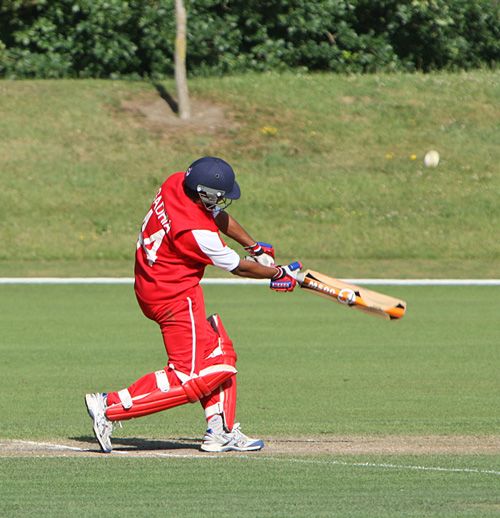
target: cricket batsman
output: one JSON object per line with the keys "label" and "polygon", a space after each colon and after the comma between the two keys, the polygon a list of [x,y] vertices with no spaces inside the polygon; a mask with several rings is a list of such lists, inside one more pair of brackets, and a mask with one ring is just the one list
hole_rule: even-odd
{"label": "cricket batsman", "polygon": [[[145,218],[139,234],[135,259],[135,291],[138,302],[145,316],[157,322],[160,327],[168,359],[166,367],[144,375],[129,386],[115,392],[86,394],[85,399],[88,412],[93,421],[93,430],[103,452],[112,452],[111,436],[115,422],[147,415],[188,403],[200,402],[208,425],[200,449],[207,452],[254,451],[264,448],[263,440],[247,437],[235,422],[237,358],[233,345],[218,315],[206,317],[203,293],[200,284],[206,265],[213,265],[238,276],[251,278],[270,279],[270,288],[276,291],[293,291],[301,264],[297,262],[284,266],[274,265],[275,252],[272,245],[255,241],[240,224],[224,210],[229,204],[240,197],[240,189],[231,166],[219,157],[204,157],[195,161],[186,171],[173,174],[161,185]],[[245,249],[249,258],[243,259],[222,240],[221,233],[233,239]]]}

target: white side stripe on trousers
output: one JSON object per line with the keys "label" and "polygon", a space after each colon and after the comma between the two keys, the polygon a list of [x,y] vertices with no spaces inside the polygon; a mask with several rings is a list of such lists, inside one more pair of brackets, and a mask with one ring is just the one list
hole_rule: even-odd
{"label": "white side stripe on trousers", "polygon": [[194,376],[195,370],[196,348],[196,331],[193,311],[192,306],[192,302],[191,298],[187,297],[188,304],[191,321],[192,333],[192,363],[190,377]]}

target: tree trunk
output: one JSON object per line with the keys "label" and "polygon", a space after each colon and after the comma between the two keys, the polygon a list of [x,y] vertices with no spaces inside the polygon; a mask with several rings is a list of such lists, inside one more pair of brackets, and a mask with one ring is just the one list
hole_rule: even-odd
{"label": "tree trunk", "polygon": [[175,0],[176,16],[176,32],[175,55],[175,77],[177,90],[179,114],[180,118],[185,120],[191,117],[190,106],[187,82],[186,65],[186,20],[187,18],[183,0]]}

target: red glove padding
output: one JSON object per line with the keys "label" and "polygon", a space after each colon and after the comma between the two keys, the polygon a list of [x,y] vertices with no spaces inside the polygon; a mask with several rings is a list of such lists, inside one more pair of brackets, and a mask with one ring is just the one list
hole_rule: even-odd
{"label": "red glove padding", "polygon": [[297,261],[285,266],[277,266],[277,272],[275,276],[271,279],[270,284],[270,288],[275,291],[280,292],[292,292],[297,284],[296,275],[302,267],[302,263]]}
{"label": "red glove padding", "polygon": [[270,255],[274,260],[275,256],[275,252],[274,247],[270,244],[262,242],[257,242],[250,246],[244,248],[249,252],[252,257],[257,257],[263,254]]}

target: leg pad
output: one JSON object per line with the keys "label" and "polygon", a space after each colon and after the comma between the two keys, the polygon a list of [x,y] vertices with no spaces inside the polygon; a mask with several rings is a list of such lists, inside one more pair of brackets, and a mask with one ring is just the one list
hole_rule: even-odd
{"label": "leg pad", "polygon": [[106,417],[112,421],[125,420],[136,417],[147,415],[188,403],[193,403],[208,396],[223,383],[230,378],[237,372],[235,367],[231,365],[220,364],[208,367],[200,372],[198,376],[189,379],[181,385],[175,386],[171,386],[169,390],[165,392],[158,388],[147,394],[132,398],[132,406],[126,409],[122,403],[117,403],[109,406],[106,410]]}

